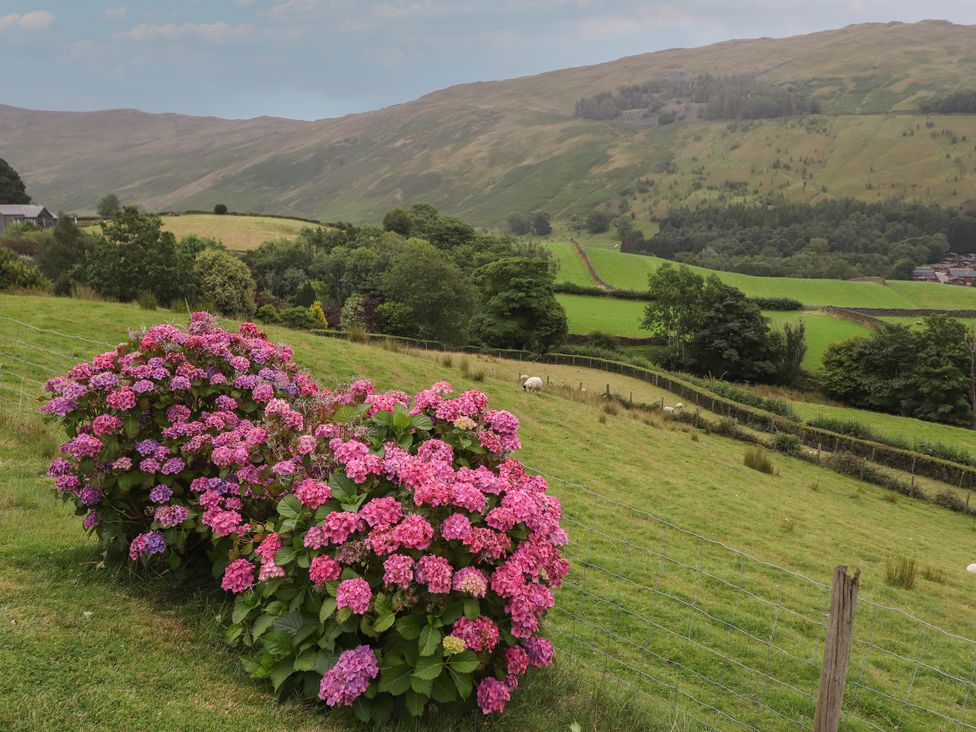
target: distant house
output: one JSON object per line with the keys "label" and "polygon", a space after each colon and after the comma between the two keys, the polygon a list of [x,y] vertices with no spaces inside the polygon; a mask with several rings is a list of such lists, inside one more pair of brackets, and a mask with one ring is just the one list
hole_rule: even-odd
{"label": "distant house", "polygon": [[45,229],[53,228],[57,222],[57,218],[45,207],[41,205],[23,204],[0,204],[0,235],[3,235],[7,228],[14,224],[29,223]]}
{"label": "distant house", "polygon": [[957,284],[971,285],[976,277],[976,269],[970,268],[950,268],[948,272],[949,274],[950,282]]}
{"label": "distant house", "polygon": [[934,268],[930,266],[925,266],[921,267],[914,267],[912,275],[912,279],[922,281],[931,281],[933,282],[938,281]]}

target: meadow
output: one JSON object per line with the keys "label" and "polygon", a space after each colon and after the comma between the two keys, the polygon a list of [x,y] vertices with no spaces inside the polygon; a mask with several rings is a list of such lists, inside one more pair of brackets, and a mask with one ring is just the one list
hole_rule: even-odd
{"label": "meadow", "polygon": [[[607,409],[568,390],[527,395],[516,384],[517,364],[489,358],[417,352],[371,344],[356,344],[283,329],[268,329],[272,337],[288,342],[322,385],[368,375],[382,387],[419,389],[438,379],[485,391],[495,406],[516,412],[522,423],[522,460],[531,467],[569,481],[552,480],[550,490],[563,501],[573,570],[548,624],[560,658],[557,670],[521,689],[510,712],[490,723],[438,713],[415,729],[566,730],[574,720],[584,729],[698,729],[692,715],[725,725],[689,695],[760,729],[781,729],[781,715],[807,721],[810,701],[769,679],[785,678],[800,691],[815,689],[822,630],[797,620],[793,612],[819,618],[825,598],[821,587],[758,564],[625,507],[634,506],[704,536],[825,583],[838,562],[862,569],[862,599],[898,606],[956,633],[976,637],[971,605],[974,578],[962,570],[972,559],[973,519],[893,494],[800,460],[774,455],[774,472],[760,473],[743,465],[743,444],[624,408]],[[222,597],[184,577],[148,582],[104,563],[96,546],[54,496],[44,466],[56,449],[53,435],[31,420],[18,392],[36,388],[16,375],[39,379],[101,349],[98,345],[4,322],[0,382],[6,390],[0,427],[0,533],[0,643],[7,672],[0,676],[0,727],[11,730],[153,728],[338,730],[352,727],[343,715],[320,715],[288,702],[278,705],[265,687],[246,679],[218,638],[227,609]],[[132,329],[160,321],[185,322],[185,313],[140,310],[130,305],[0,295],[0,315],[81,338],[114,343]],[[917,664],[872,657],[868,646],[858,646],[852,665],[865,685],[850,694],[848,711],[886,727],[897,722],[905,729],[929,729],[920,711],[900,703]],[[858,623],[860,636],[914,659],[920,651],[918,625],[887,621],[884,610],[867,608]],[[912,702],[962,716],[961,697],[922,667],[911,692]],[[908,590],[884,582],[886,562],[908,556],[933,571]],[[943,647],[939,636],[925,648],[925,661],[968,677],[973,654]],[[629,676],[642,693],[613,692],[612,679],[628,674],[621,664],[643,671]],[[731,588],[733,584],[776,601],[770,606]],[[665,679],[682,693],[667,694],[647,679]],[[891,699],[869,693],[871,687],[889,689]],[[756,638],[790,650],[787,658]],[[598,371],[595,384],[610,377]]]}
{"label": "meadow", "polygon": [[198,236],[219,239],[232,251],[245,251],[256,249],[264,241],[280,239],[294,239],[302,229],[316,224],[296,219],[261,216],[198,214],[163,215],[164,229],[174,234],[178,239],[193,234]]}
{"label": "meadow", "polygon": [[[821,279],[763,277],[711,270],[690,265],[692,270],[704,276],[715,274],[725,283],[738,288],[751,297],[775,297],[796,299],[809,306],[932,309],[976,309],[976,288],[903,281],[889,281],[884,285],[873,282],[867,282]],[[649,274],[667,261],[656,257],[625,253],[601,247],[587,247],[586,251],[599,275],[612,286],[622,289],[646,291]]]}

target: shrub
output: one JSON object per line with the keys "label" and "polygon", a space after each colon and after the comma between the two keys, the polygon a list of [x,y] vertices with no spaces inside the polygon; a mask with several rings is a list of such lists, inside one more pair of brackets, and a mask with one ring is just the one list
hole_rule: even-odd
{"label": "shrub", "polygon": [[796,419],[796,415],[790,403],[786,399],[767,398],[733,386],[725,382],[716,380],[704,381],[695,380],[695,383],[702,383],[708,390],[733,401],[767,411],[791,419]]}
{"label": "shrub", "polygon": [[750,468],[766,474],[773,474],[775,471],[774,465],[765,452],[759,446],[753,447],[747,449],[744,456],[744,465]]}
{"label": "shrub", "polygon": [[366,329],[362,324],[356,323],[348,327],[346,333],[349,341],[355,343],[364,343],[368,341],[368,333]]}
{"label": "shrub", "polygon": [[819,416],[806,421],[809,426],[860,439],[871,440],[875,440],[876,437],[870,428],[854,420],[847,420],[823,416]]}
{"label": "shrub", "polygon": [[214,214],[220,215],[224,215],[228,213],[228,207],[224,204],[216,204],[213,209]]}
{"label": "shrub", "polygon": [[321,302],[316,300],[309,307],[309,314],[315,328],[320,329],[328,329],[328,323]]}
{"label": "shrub", "polygon": [[914,558],[900,557],[894,560],[887,560],[885,566],[885,582],[890,586],[909,590],[913,589],[916,578],[916,561]]}
{"label": "shrub", "polygon": [[963,513],[967,511],[966,505],[962,498],[953,490],[946,488],[938,493],[932,498],[932,502],[938,505],[949,509],[955,511]]}
{"label": "shrub", "polygon": [[156,296],[151,291],[141,291],[137,298],[137,303],[141,309],[150,311],[158,309],[158,304]]}
{"label": "shrub", "polygon": [[798,436],[780,432],[773,435],[770,444],[771,448],[786,455],[797,456],[801,454],[803,449],[803,444]]}
{"label": "shrub", "polygon": [[798,311],[803,309],[803,303],[795,299],[782,297],[750,297],[749,300],[758,306],[761,310],[780,311]]}
{"label": "shrub", "polygon": [[281,318],[278,309],[271,304],[269,303],[261,306],[257,311],[257,319],[262,322],[267,323],[275,323],[280,322]]}
{"label": "shrub", "polygon": [[281,321],[285,326],[296,329],[308,330],[313,328],[315,324],[307,307],[295,306],[284,310],[280,312]]}
{"label": "shrub", "polygon": [[487,396],[474,390],[455,395],[443,381],[411,397],[401,391],[379,393],[365,380],[337,390],[321,391],[291,361],[291,350],[268,343],[250,323],[236,335],[214,328],[210,319],[195,313],[188,332],[162,325],[48,383],[54,396],[43,410],[60,418],[71,437],[50,469],[58,488],[85,516],[84,527],[127,549],[132,560],[175,567],[190,553],[209,556],[222,588],[237,595],[226,638],[252,651],[244,664],[253,677],[269,679],[279,694],[320,699],[330,706],[351,706],[359,719],[381,725],[394,715],[421,715],[428,705],[475,698],[484,714],[501,712],[525,671],[552,663],[552,644],[538,635],[556,588],[569,569],[558,548],[568,540],[559,523],[562,508],[541,477],[529,475],[509,454],[520,447],[517,418],[488,408]]}

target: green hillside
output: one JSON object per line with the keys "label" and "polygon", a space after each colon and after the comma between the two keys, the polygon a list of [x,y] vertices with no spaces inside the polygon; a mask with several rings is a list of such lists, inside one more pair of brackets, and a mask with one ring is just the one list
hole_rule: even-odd
{"label": "green hillside", "polygon": [[[775,191],[798,201],[845,194],[869,201],[895,195],[957,206],[976,198],[975,150],[976,116],[926,116],[917,112],[919,102],[972,86],[976,64],[976,27],[926,20],[919,23],[862,24],[803,36],[735,40],[694,49],[673,49],[510,80],[458,85],[394,107],[339,118],[306,122],[265,117],[242,120],[147,114],[131,110],[72,113],[31,111],[0,106],[5,158],[22,174],[32,195],[53,209],[92,211],[99,197],[112,191],[151,210],[208,210],[219,201],[236,210],[266,211],[332,220],[376,221],[392,206],[423,199],[480,224],[500,226],[510,213],[544,209],[560,222],[607,203],[645,219],[677,203],[748,198]],[[749,75],[817,101],[824,115],[759,121],[698,121],[691,109],[675,123],[634,125],[575,117],[577,99],[680,74]]]}
{"label": "green hillside", "polygon": [[184,214],[176,216],[163,216],[164,229],[173,233],[178,239],[191,234],[219,239],[231,250],[245,251],[257,248],[264,241],[295,237],[304,228],[316,225],[302,220],[262,216],[250,216],[199,214]]}
{"label": "green hillside", "polygon": [[[517,412],[523,426],[522,460],[534,468],[572,480],[550,484],[563,503],[573,569],[547,625],[559,656],[561,673],[544,674],[491,729],[566,729],[575,720],[585,729],[697,729],[687,715],[722,723],[689,696],[760,729],[779,729],[783,715],[803,726],[813,708],[804,696],[767,681],[779,677],[804,694],[815,690],[822,633],[816,620],[808,627],[793,614],[773,612],[779,604],[807,617],[822,617],[825,596],[820,587],[792,575],[778,575],[761,565],[656,523],[620,506],[633,504],[690,530],[826,583],[836,563],[855,565],[863,572],[858,638],[915,659],[919,625],[864,604],[870,600],[901,607],[956,633],[976,635],[971,606],[972,578],[962,570],[971,558],[971,518],[905,498],[802,461],[775,456],[775,474],[759,473],[743,466],[743,444],[662,420],[605,411],[568,393],[527,394],[517,387],[515,364],[469,356],[465,369],[484,369],[480,382],[466,377],[456,357],[449,366],[441,355],[395,351],[274,328],[272,336],[288,341],[322,384],[365,374],[384,387],[420,388],[437,379],[487,391],[494,405]],[[244,678],[218,638],[224,603],[211,591],[162,578],[148,586],[99,565],[97,548],[53,495],[49,478],[41,477],[55,446],[47,432],[25,424],[27,412],[7,399],[0,424],[0,532],[0,597],[6,672],[0,679],[0,727],[12,730],[190,726],[204,730],[269,729],[335,730],[350,728],[342,715],[321,716],[288,702],[278,707],[267,689]],[[54,331],[106,342],[124,338],[128,328],[184,316],[166,311],[145,312],[130,306],[48,298],[0,296],[2,314],[50,331],[37,331],[4,320],[3,356],[0,384],[18,387],[18,369],[12,355],[56,372],[99,346],[58,336]],[[934,718],[899,702],[915,667],[857,644],[853,665],[865,687],[890,691],[891,698],[852,688],[846,710],[879,726],[897,718],[905,729],[925,729]],[[915,675],[911,701],[954,717],[960,715],[956,686],[926,670]],[[909,554],[942,577],[905,591],[884,584],[885,562]],[[948,637],[935,635],[925,651],[926,662],[961,678],[972,665],[971,647],[957,648]],[[645,693],[627,703],[605,700],[593,688],[626,673],[627,665],[645,674],[626,676]],[[482,723],[439,713],[423,729],[483,729]],[[649,559],[638,546],[661,552],[693,569]],[[684,693],[676,697],[647,681],[665,676]],[[761,668],[768,678],[762,683],[746,668]],[[703,578],[696,566],[725,582]],[[730,588],[751,587],[753,598]],[[708,648],[739,662],[725,663]],[[640,589],[653,581],[657,594]],[[774,606],[755,601],[769,596]]]}

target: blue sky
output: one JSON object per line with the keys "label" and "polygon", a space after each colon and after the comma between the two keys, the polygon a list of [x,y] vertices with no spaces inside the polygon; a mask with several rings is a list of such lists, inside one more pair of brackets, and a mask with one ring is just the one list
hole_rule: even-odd
{"label": "blue sky", "polygon": [[453,84],[518,76],[673,47],[702,45],[731,38],[794,35],[861,22],[937,18],[976,25],[976,0],[674,0],[665,3],[640,0],[151,0],[72,0],[28,2],[0,0],[0,69],[4,69],[0,103],[39,109],[81,110],[128,107],[155,112],[175,112],[237,118],[268,115],[308,119],[329,117],[396,104]]}

